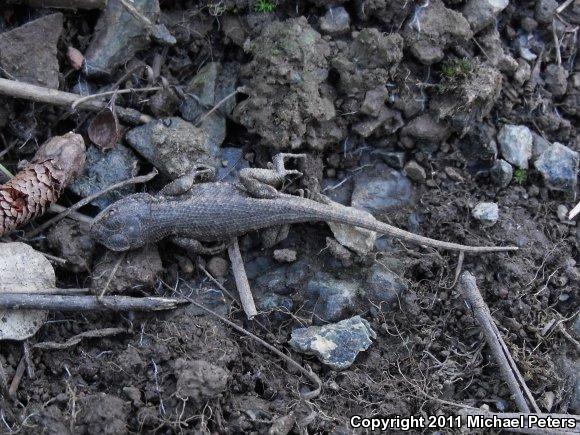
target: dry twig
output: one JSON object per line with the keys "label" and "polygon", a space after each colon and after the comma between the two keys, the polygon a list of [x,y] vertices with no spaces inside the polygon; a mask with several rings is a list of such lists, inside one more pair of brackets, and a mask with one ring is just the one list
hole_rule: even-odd
{"label": "dry twig", "polygon": [[231,239],[228,251],[232,266],[232,269],[236,284],[240,297],[240,301],[243,309],[247,316],[250,320],[257,315],[257,311],[251,290],[245,270],[243,260],[240,251],[237,236]]}
{"label": "dry twig", "polygon": [[536,412],[540,411],[534,399],[510,354],[491,315],[489,309],[477,287],[475,278],[471,273],[466,271],[461,274],[457,287],[458,290],[471,307],[477,320],[481,327],[487,342],[497,363],[518,407],[522,412],[529,413],[530,409],[522,391],[523,389],[528,400]]}
{"label": "dry twig", "polygon": [[68,339],[64,343],[50,342],[44,342],[38,343],[33,346],[34,349],[51,350],[62,350],[74,346],[79,343],[85,338],[101,338],[113,336],[129,332],[123,328],[105,328],[101,329],[88,331],[83,332]]}

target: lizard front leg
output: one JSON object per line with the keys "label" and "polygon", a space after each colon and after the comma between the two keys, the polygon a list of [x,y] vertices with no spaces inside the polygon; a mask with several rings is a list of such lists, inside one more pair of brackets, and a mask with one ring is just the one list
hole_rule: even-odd
{"label": "lizard front leg", "polygon": [[170,238],[173,243],[187,251],[191,255],[201,255],[214,256],[226,250],[228,246],[226,242],[221,242],[213,246],[207,246],[203,244],[197,240],[191,238],[180,236],[174,236]]}
{"label": "lizard front leg", "polygon": [[305,154],[299,154],[281,153],[274,156],[273,161],[269,168],[244,168],[239,173],[239,177],[242,184],[251,195],[257,198],[267,198],[269,199],[278,197],[280,193],[278,190],[282,185],[287,175],[295,175],[302,176],[301,172],[297,170],[289,170],[285,168],[285,160],[289,158],[306,158]]}

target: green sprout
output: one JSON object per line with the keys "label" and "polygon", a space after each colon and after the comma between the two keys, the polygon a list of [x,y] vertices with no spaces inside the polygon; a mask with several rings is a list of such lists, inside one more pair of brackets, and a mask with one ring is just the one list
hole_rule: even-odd
{"label": "green sprout", "polygon": [[526,170],[519,168],[514,171],[513,179],[516,183],[521,185],[525,182],[527,178],[527,174]]}
{"label": "green sprout", "polygon": [[274,11],[276,7],[276,3],[268,0],[257,0],[254,4],[254,8],[256,12],[266,13],[270,13]]}
{"label": "green sprout", "polygon": [[466,58],[461,59],[457,59],[447,62],[442,65],[441,72],[441,76],[445,79],[449,81],[457,80],[465,78],[469,76],[473,72],[473,67],[471,61]]}

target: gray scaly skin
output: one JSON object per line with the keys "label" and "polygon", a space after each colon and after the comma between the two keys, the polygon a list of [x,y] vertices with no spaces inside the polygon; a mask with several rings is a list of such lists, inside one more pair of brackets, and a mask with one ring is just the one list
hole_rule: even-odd
{"label": "gray scaly skin", "polygon": [[178,236],[203,242],[227,241],[234,237],[253,231],[291,224],[323,221],[346,224],[367,229],[408,241],[437,248],[475,253],[513,251],[518,247],[476,247],[441,241],[417,235],[381,222],[353,208],[333,203],[323,203],[302,197],[280,193],[271,184],[279,184],[287,174],[301,174],[297,171],[284,170],[283,158],[293,155],[278,155],[275,159],[275,169],[247,169],[240,172],[241,185],[223,182],[193,183],[192,177],[184,177],[175,181],[164,189],[158,197],[143,193],[133,194],[116,202],[96,216],[91,227],[91,237],[113,251],[123,251],[141,247],[149,243],[154,243],[168,236]]}

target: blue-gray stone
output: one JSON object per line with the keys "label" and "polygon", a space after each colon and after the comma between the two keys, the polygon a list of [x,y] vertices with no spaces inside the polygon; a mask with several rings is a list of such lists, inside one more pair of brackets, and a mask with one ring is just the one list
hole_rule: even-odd
{"label": "blue-gray stone", "polygon": [[373,170],[365,171],[355,178],[355,185],[351,201],[351,205],[356,208],[363,209],[372,213],[383,213],[412,203],[412,184],[410,180],[400,172],[392,169],[383,164],[377,164]]}
{"label": "blue-gray stone", "polygon": [[407,289],[405,281],[398,275],[380,264],[374,264],[371,269],[367,279],[366,296],[370,301],[384,308],[388,308],[397,305],[400,297]]}
{"label": "blue-gray stone", "polygon": [[307,328],[301,328],[293,330],[289,344],[298,351],[317,356],[321,362],[336,370],[342,370],[350,367],[359,353],[366,350],[372,343],[372,339],[377,337],[376,333],[371,329],[370,324],[359,316],[355,316],[337,323],[320,326],[314,326]]}
{"label": "blue-gray stone", "polygon": [[532,133],[528,127],[520,125],[504,125],[497,135],[497,138],[503,158],[510,163],[522,169],[528,169],[528,162],[532,155],[533,139]]}
{"label": "blue-gray stone", "polygon": [[579,153],[559,143],[555,143],[544,151],[535,163],[535,167],[542,174],[545,184],[549,189],[562,191],[573,192],[577,184],[577,178],[579,167]]}
{"label": "blue-gray stone", "polygon": [[348,13],[343,6],[338,6],[336,7],[330,7],[327,12],[324,16],[320,21],[320,28],[322,32],[330,34],[338,34],[346,32],[350,29],[350,17]]}
{"label": "blue-gray stone", "polygon": [[483,227],[489,227],[494,225],[497,221],[499,217],[499,211],[497,203],[481,202],[476,205],[472,211],[472,215],[475,219],[479,221]]}
{"label": "blue-gray stone", "polygon": [[491,178],[492,182],[502,188],[507,187],[510,183],[513,177],[513,168],[507,161],[500,159],[495,162],[490,171]]}
{"label": "blue-gray stone", "polygon": [[[88,146],[86,154],[86,163],[82,174],[70,185],[70,189],[76,194],[82,197],[88,196],[101,191],[106,188],[112,185],[137,175],[139,168],[138,157],[128,148],[119,144],[107,151],[101,151],[94,146]],[[121,188],[99,197],[90,203],[102,210],[112,203],[121,198],[129,194],[134,193],[135,189],[133,185]]]}
{"label": "blue-gray stone", "polygon": [[338,321],[343,319],[352,312],[359,288],[358,284],[355,282],[339,280],[328,274],[323,272],[319,272],[308,282],[306,290],[307,299],[314,303],[313,313],[314,315],[314,323],[320,324],[326,322],[331,322]]}

